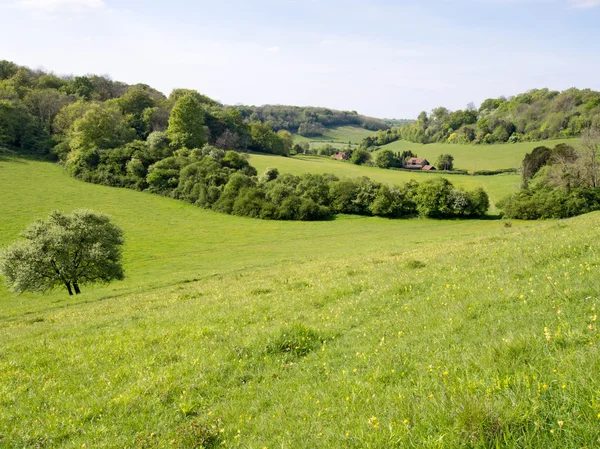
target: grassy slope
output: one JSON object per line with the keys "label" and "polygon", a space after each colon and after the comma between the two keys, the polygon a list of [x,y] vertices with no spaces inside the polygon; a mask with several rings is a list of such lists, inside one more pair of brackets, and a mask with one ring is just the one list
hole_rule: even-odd
{"label": "grassy slope", "polygon": [[[72,301],[59,292],[15,298],[0,292],[0,447],[192,447],[203,440],[209,447],[354,447],[358,448],[421,447],[595,447],[598,437],[600,360],[596,310],[600,281],[598,261],[599,213],[560,222],[516,223],[507,229],[498,221],[393,221],[350,217],[325,223],[274,223],[213,214],[165,198],[81,183],[65,176],[58,166],[31,162],[0,162],[2,201],[0,245],[9,241],[26,222],[56,207],[68,209],[83,205],[112,214],[125,231],[128,281],[87,291]],[[150,290],[152,283],[175,283],[188,275],[220,274],[194,282]]]}
{"label": "grassy slope", "polygon": [[[36,218],[46,216],[54,209],[70,210],[86,207],[109,214],[127,235],[127,249],[124,255],[129,280],[93,289],[95,295],[103,296],[145,289],[223,273],[306,260],[316,257],[340,257],[346,255],[385,249],[390,245],[411,246],[396,230],[400,228],[411,234],[415,240],[426,241],[431,234],[458,235],[486,229],[488,222],[432,221],[415,220],[399,221],[373,218],[341,217],[333,221],[313,223],[256,220],[213,213],[185,203],[154,195],[84,183],[67,176],[58,165],[24,160],[7,162],[0,161],[0,190],[2,194],[2,213],[0,217],[0,247],[12,241],[25,226]],[[51,301],[64,299],[62,293],[39,299],[40,295],[27,295],[17,298],[11,298],[0,283],[0,314],[13,309],[17,303],[27,307],[33,301],[44,305]],[[352,235],[354,245],[347,245],[346,235]]]}
{"label": "grassy slope", "polygon": [[517,174],[506,174],[491,176],[444,175],[432,173],[411,172],[394,170],[386,170],[375,167],[358,166],[347,162],[336,161],[330,158],[315,156],[306,156],[302,155],[286,158],[275,156],[252,154],[249,161],[261,173],[268,167],[277,167],[280,172],[296,174],[309,173],[332,173],[341,177],[354,177],[367,176],[377,181],[392,184],[398,184],[413,179],[420,181],[440,176],[447,177],[453,184],[469,189],[482,187],[489,193],[492,204],[519,188],[521,177]]}
{"label": "grassy slope", "polygon": [[358,144],[366,137],[374,133],[373,132],[360,127],[346,126],[327,128],[325,133],[323,136],[305,137],[298,135],[293,136],[296,143],[306,141],[321,145],[324,142],[330,142],[344,144],[348,144],[349,141],[354,144]]}
{"label": "grassy slope", "polygon": [[553,140],[537,142],[529,142],[513,144],[475,145],[443,144],[439,143],[423,145],[401,140],[381,147],[395,152],[399,151],[410,150],[434,164],[438,156],[443,153],[451,154],[454,158],[455,168],[472,171],[477,170],[489,170],[511,168],[519,168],[525,154],[532,151],[535,147],[543,145],[552,147],[560,143],[567,143],[574,146],[578,145],[578,139],[568,139],[566,140]]}

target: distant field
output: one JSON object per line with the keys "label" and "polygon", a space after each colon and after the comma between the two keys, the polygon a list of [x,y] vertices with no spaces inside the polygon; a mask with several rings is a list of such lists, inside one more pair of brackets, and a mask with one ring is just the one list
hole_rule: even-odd
{"label": "distant field", "polygon": [[421,157],[425,157],[434,165],[438,156],[443,153],[451,154],[454,158],[455,168],[471,171],[480,170],[489,170],[511,168],[519,168],[526,153],[531,152],[535,147],[543,145],[551,147],[561,143],[565,143],[575,146],[579,143],[579,139],[566,139],[562,140],[553,140],[512,144],[476,145],[443,144],[439,143],[422,145],[402,140],[380,147],[384,149],[389,149],[395,152],[409,150]]}
{"label": "distant field", "polygon": [[507,228],[501,220],[393,220],[347,217],[319,223],[272,222],[221,215],[167,198],[79,182],[65,175],[60,167],[47,163],[11,160],[0,162],[0,247],[12,240],[24,225],[56,208],[67,210],[83,206],[107,213],[125,230],[125,280],[106,287],[86,288],[79,297],[70,298],[62,292],[13,296],[0,286],[0,448],[81,448],[353,448],[597,448],[600,417],[600,332],[598,328],[600,213],[561,221],[515,222]]}
{"label": "distant field", "polygon": [[337,161],[327,157],[301,155],[287,158],[267,155],[253,154],[250,157],[250,163],[261,173],[268,167],[278,168],[279,172],[296,174],[309,173],[330,173],[343,177],[354,177],[367,176],[377,181],[387,183],[391,185],[405,182],[411,179],[420,181],[442,176],[448,178],[454,185],[470,189],[482,187],[488,192],[492,205],[507,195],[517,190],[520,185],[520,174],[506,174],[491,176],[445,175],[432,173],[412,172],[382,169],[375,167],[358,166],[347,162]]}
{"label": "distant field", "polygon": [[350,142],[353,144],[358,144],[366,137],[374,133],[373,131],[370,131],[360,127],[346,126],[327,128],[326,132],[323,136],[311,137],[305,137],[298,135],[294,135],[294,141],[295,143],[306,141],[311,142],[311,146],[319,146],[325,143],[336,143],[347,144]]}

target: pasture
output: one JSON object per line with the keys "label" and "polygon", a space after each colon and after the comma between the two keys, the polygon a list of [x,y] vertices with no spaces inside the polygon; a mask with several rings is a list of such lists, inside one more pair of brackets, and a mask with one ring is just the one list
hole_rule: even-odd
{"label": "pasture", "polygon": [[509,227],[499,220],[445,221],[343,217],[319,223],[272,222],[221,215],[174,200],[128,190],[86,184],[68,177],[57,164],[11,159],[0,161],[0,247],[12,240],[26,224],[52,210],[86,207],[111,215],[125,233],[125,281],[86,289],[73,299],[61,291],[15,297],[0,286],[0,447],[12,448],[160,448],[164,447],[311,448],[469,447],[556,448],[597,447],[600,421],[600,362],[597,308],[600,300],[598,213],[563,221],[515,222]]}
{"label": "pasture", "polygon": [[331,158],[322,156],[300,155],[286,158],[261,154],[251,154],[249,162],[261,173],[268,167],[276,168],[282,173],[289,173],[297,175],[304,173],[332,173],[339,177],[347,177],[351,178],[366,176],[374,180],[392,185],[400,184],[413,179],[420,182],[437,177],[447,177],[454,185],[468,189],[483,187],[490,197],[491,213],[495,212],[495,203],[504,197],[518,190],[521,181],[519,174],[512,173],[490,176],[478,176],[431,173],[426,172],[382,169],[375,167],[355,165],[349,162],[336,161]]}
{"label": "pasture", "polygon": [[306,137],[298,135],[294,135],[294,143],[305,142],[310,142],[312,146],[321,146],[326,143],[335,144],[344,144],[341,146],[346,146],[349,142],[353,144],[358,144],[366,137],[372,134],[374,132],[360,127],[348,126],[335,127],[327,128],[323,136]]}
{"label": "pasture", "polygon": [[[85,183],[68,176],[59,165],[21,159],[0,161],[0,189],[2,196],[0,219],[0,247],[9,244],[30,223],[39,217],[46,217],[52,210],[59,209],[68,212],[80,208],[89,208],[110,215],[127,236],[127,244],[124,256],[128,279],[105,287],[85,288],[89,295],[117,295],[221,275],[226,272],[235,272],[329,257],[337,257],[383,250],[390,245],[411,246],[397,231],[399,227],[419,241],[425,241],[432,235],[445,235],[449,238],[454,235],[478,233],[490,226],[489,221],[391,220],[376,218],[341,216],[331,221],[313,223],[257,220],[216,213],[196,207],[184,202],[146,193]],[[62,292],[45,297],[27,294],[17,297],[9,294],[0,282],[0,314],[7,304],[12,311],[17,303],[29,307],[38,301],[43,304],[57,300],[68,300]],[[353,245],[348,245],[344,235],[352,235]],[[276,160],[289,161],[278,156]]]}
{"label": "pasture", "polygon": [[454,158],[454,168],[471,171],[484,170],[493,170],[513,168],[519,168],[526,153],[530,153],[535,147],[542,146],[553,147],[558,144],[565,143],[574,146],[578,145],[579,139],[564,139],[562,140],[551,140],[536,142],[526,142],[511,144],[469,145],[436,143],[430,144],[418,144],[401,140],[382,146],[381,149],[389,149],[395,152],[409,150],[418,155],[427,159],[434,164],[440,154],[451,154]]}

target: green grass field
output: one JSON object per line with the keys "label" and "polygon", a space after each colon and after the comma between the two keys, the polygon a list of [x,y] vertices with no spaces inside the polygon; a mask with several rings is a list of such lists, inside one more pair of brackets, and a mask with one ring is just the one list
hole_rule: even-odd
{"label": "green grass field", "polygon": [[340,177],[354,177],[367,176],[374,180],[392,185],[402,183],[414,179],[420,182],[424,180],[439,177],[446,177],[457,186],[471,189],[482,187],[487,191],[492,205],[491,212],[496,212],[495,203],[504,197],[518,190],[521,181],[519,174],[504,174],[492,176],[480,176],[454,175],[381,169],[376,167],[360,166],[345,162],[334,160],[328,157],[301,155],[285,158],[276,156],[257,154],[252,154],[249,161],[261,174],[268,167],[276,168],[282,173],[300,174],[305,173],[332,173]]}
{"label": "green grass field", "polygon": [[358,144],[366,137],[374,133],[373,131],[370,131],[360,127],[347,126],[327,128],[324,136],[306,137],[298,135],[294,135],[294,143],[303,142],[311,142],[311,145],[320,146],[326,143],[334,143],[346,145],[350,142],[353,144]]}
{"label": "green grass field", "polygon": [[[479,227],[486,229],[488,221],[462,221],[393,220],[348,216],[343,216],[331,221],[313,223],[257,220],[220,214],[198,208],[184,202],[176,201],[155,195],[85,183],[70,177],[56,164],[14,159],[9,162],[0,162],[0,186],[2,193],[2,213],[0,217],[0,247],[16,238],[21,230],[38,217],[45,217],[54,209],[69,211],[79,208],[90,208],[111,215],[117,224],[123,228],[128,240],[125,258],[129,281],[92,289],[102,295],[121,294],[137,290],[175,284],[194,279],[203,279],[224,273],[302,261],[316,257],[334,257],[385,249],[391,244],[411,246],[410,242],[403,243],[404,237],[395,235],[399,225],[420,241],[425,241],[440,228],[448,229],[448,235],[470,233]],[[27,307],[38,299],[45,305],[48,301],[38,295],[23,295],[12,300],[9,305],[11,309],[18,303]],[[347,245],[344,238],[337,237],[346,233],[354,235],[353,239],[365,242],[358,245]],[[4,300],[8,294],[0,285],[0,313],[7,304]],[[289,158],[276,157],[276,161],[289,161]],[[350,164],[342,164],[350,168],[356,167]],[[251,163],[256,163],[252,155]],[[64,299],[62,293],[57,297]]]}
{"label": "green grass field", "polygon": [[125,281],[83,290],[79,297],[70,298],[63,292],[14,296],[0,286],[0,448],[135,448],[192,447],[279,448],[502,447],[523,448],[593,448],[599,445],[600,405],[600,352],[596,315],[600,288],[597,213],[569,220],[504,224],[501,220],[443,221],[340,217],[332,221],[311,223],[261,221],[216,214],[181,202],[137,192],[82,183],[67,176],[59,166],[41,162],[0,160],[0,246],[10,242],[26,224],[54,209],[88,207],[111,215],[125,233]]}
{"label": "green grass field", "polygon": [[552,147],[560,143],[566,143],[574,146],[578,146],[578,139],[567,139],[565,140],[552,140],[537,142],[528,142],[512,144],[477,145],[467,145],[435,143],[423,145],[402,140],[380,147],[384,149],[389,149],[395,152],[409,150],[421,157],[427,158],[433,165],[440,154],[451,154],[454,158],[454,168],[471,171],[480,170],[491,170],[511,168],[519,168],[526,153],[531,152],[535,147],[543,145]]}

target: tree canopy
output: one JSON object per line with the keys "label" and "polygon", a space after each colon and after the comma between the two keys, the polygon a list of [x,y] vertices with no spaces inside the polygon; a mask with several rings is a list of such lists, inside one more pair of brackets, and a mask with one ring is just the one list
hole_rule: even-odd
{"label": "tree canopy", "polygon": [[121,248],[123,244],[122,230],[110,222],[109,217],[89,210],[79,210],[69,214],[58,211],[53,211],[47,219],[34,222],[21,234],[22,238],[0,252],[0,273],[5,277],[8,288],[17,293],[28,291],[45,291],[63,285],[70,295],[80,294],[80,285],[124,279],[124,274],[121,262]]}
{"label": "tree canopy", "polygon": [[572,88],[561,92],[547,89],[534,89],[510,98],[502,97],[485,99],[477,110],[472,104],[463,110],[451,111],[444,107],[438,107],[428,113],[424,111],[420,113],[416,121],[389,129],[380,131],[364,139],[362,143],[363,147],[382,145],[401,139],[417,143],[444,142],[462,144],[476,144],[509,143],[573,137],[579,136],[586,129],[600,127],[600,92],[587,89]]}
{"label": "tree canopy", "polygon": [[591,128],[582,133],[581,142],[577,149],[565,144],[559,144],[552,148],[542,146],[536,148],[524,158],[522,166],[522,185],[519,191],[503,199],[498,205],[506,217],[525,219],[554,218],[564,218],[593,211],[600,210],[600,189],[597,182],[600,177],[600,167],[598,163],[600,156],[600,131],[596,128]]}

